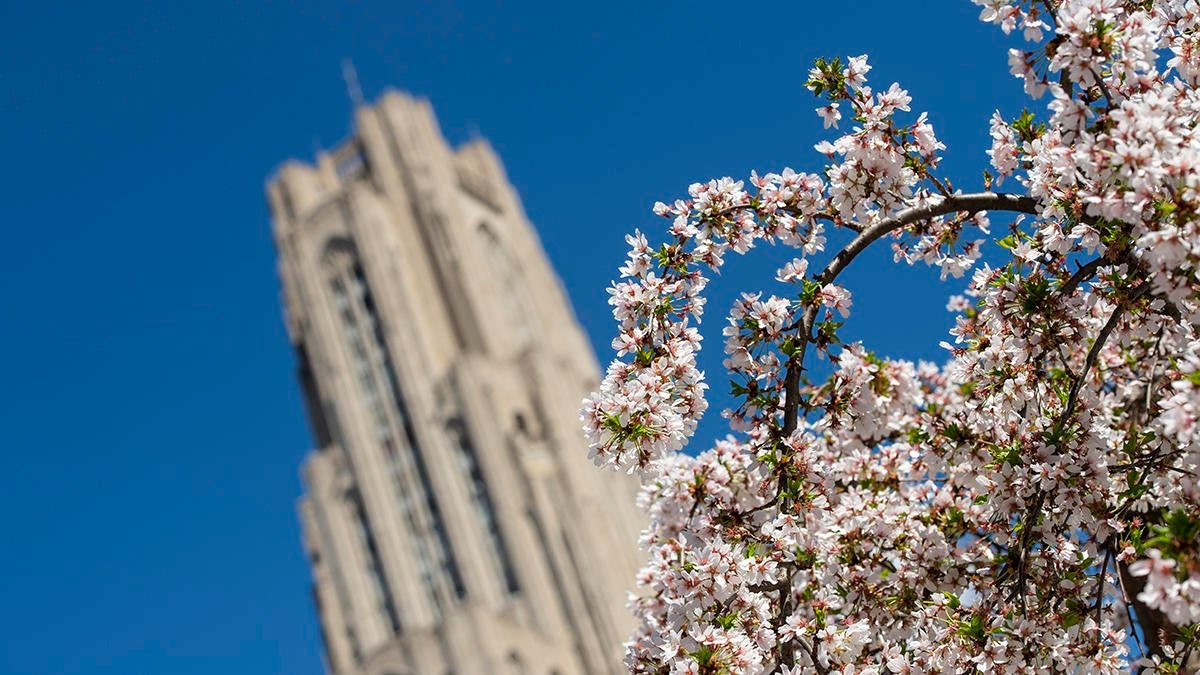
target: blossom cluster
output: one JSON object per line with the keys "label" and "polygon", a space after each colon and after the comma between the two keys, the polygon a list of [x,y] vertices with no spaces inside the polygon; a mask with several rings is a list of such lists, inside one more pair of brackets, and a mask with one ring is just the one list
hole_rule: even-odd
{"label": "blossom cluster", "polygon": [[[597,463],[643,473],[647,561],[631,604],[639,622],[625,657],[631,673],[883,673],[1200,672],[1200,131],[1200,4],[1195,0],[974,0],[982,19],[1025,41],[1008,55],[1012,72],[1044,109],[989,120],[990,164],[981,192],[961,193],[938,173],[944,146],[899,84],[873,90],[866,56],[817,61],[805,84],[822,101],[815,111],[829,131],[855,125],[814,146],[825,167],[817,172],[782,171],[693,184],[686,199],[654,207],[668,221],[669,241],[655,250],[641,233],[629,237],[630,257],[609,293],[618,325],[616,356],[598,393],[586,400],[581,415]],[[888,239],[896,261],[924,262],[967,285],[946,306],[957,315],[944,365],[885,358],[838,335],[854,297],[837,279],[865,248]],[[785,292],[745,292],[729,312],[722,336],[737,405],[726,412],[733,434],[696,456],[681,453],[706,407],[704,380],[696,365],[705,274],[763,239],[797,251],[774,276]],[[828,358],[833,371],[822,381],[808,381],[807,359]]]}

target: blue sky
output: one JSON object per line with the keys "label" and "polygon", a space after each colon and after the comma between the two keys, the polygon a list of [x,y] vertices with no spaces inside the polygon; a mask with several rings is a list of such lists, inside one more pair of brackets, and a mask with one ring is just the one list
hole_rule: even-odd
{"label": "blue sky", "polygon": [[[783,168],[816,169],[812,145],[822,137],[815,102],[801,84],[815,56],[871,53],[877,86],[902,81],[949,147],[946,170],[962,188],[977,188],[992,109],[1014,112],[1020,86],[1005,73],[1005,40],[966,2],[625,3],[399,2],[364,3],[102,3],[6,3],[0,7],[0,225],[4,233],[0,351],[6,361],[0,396],[0,673],[319,674],[319,643],[294,513],[298,464],[309,444],[280,313],[263,182],[279,162],[331,146],[349,133],[350,110],[338,62],[352,57],[368,99],[392,85],[430,97],[452,142],[479,131],[496,145],[594,343],[606,353],[612,329],[603,291],[624,253],[623,234],[636,226],[656,233],[651,203],[681,196],[693,180]],[[884,253],[865,256],[848,278],[857,314],[846,329],[888,355],[941,358],[936,345],[950,323],[943,301],[957,286],[937,284],[937,271],[894,267]],[[734,261],[715,284],[705,329],[711,349],[705,362],[719,391],[719,321],[737,291],[765,285],[782,253],[776,249]],[[701,439],[714,438],[721,424],[715,409],[701,428]]]}

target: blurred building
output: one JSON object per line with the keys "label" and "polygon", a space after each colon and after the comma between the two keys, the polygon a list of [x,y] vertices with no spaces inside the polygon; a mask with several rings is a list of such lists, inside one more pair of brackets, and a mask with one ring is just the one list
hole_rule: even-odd
{"label": "blurred building", "polygon": [[598,385],[598,364],[495,152],[481,139],[452,149],[443,137],[428,102],[393,92],[355,111],[355,136],[312,163],[286,162],[268,185],[285,311],[315,444],[302,469],[307,492],[299,506],[330,674],[383,675],[463,673],[596,674],[620,671],[621,644],[633,625],[624,606],[639,563],[635,542],[640,526],[633,479],[596,470],[587,459],[577,413],[580,399]]}

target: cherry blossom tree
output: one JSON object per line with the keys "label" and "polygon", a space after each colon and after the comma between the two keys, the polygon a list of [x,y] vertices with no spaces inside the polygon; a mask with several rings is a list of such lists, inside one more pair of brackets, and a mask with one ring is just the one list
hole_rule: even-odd
{"label": "cherry blossom tree", "polygon": [[[612,343],[618,357],[581,412],[596,463],[642,474],[649,524],[642,541],[649,555],[631,604],[640,622],[628,645],[626,666],[637,673],[856,673],[1197,672],[1200,636],[1200,338],[1197,334],[1200,246],[1200,4],[1195,0],[975,0],[982,17],[1019,43],[1007,60],[1030,100],[1028,113],[990,120],[990,165],[975,192],[957,189],[939,170],[944,144],[901,86],[871,87],[867,56],[817,61],[806,80],[826,126],[845,132],[815,145],[826,166],[819,174],[783,171],[692,184],[686,198],[654,207],[669,223],[663,244],[637,232],[609,299],[620,330]],[[966,286],[947,306],[956,316],[945,365],[881,358],[867,346],[838,338],[854,298],[838,279],[868,247],[888,245],[897,263],[927,263]],[[764,241],[795,248],[795,258],[776,273],[776,294],[746,293],[731,309],[722,335],[736,405],[726,412],[732,434],[696,456],[681,453],[706,409],[706,379],[696,366],[707,273]],[[812,359],[826,359],[833,374],[815,378]]]}

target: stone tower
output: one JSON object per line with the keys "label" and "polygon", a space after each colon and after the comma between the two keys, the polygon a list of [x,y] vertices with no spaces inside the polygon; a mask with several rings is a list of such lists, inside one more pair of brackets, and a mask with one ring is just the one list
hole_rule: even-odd
{"label": "stone tower", "polygon": [[633,479],[601,472],[589,464],[577,414],[581,398],[598,385],[595,357],[497,156],[484,140],[451,149],[442,135],[429,103],[392,91],[374,105],[356,109],[354,136],[310,165],[288,161],[267,185],[287,320],[316,447],[303,464],[306,494],[298,504],[330,674],[371,675],[504,673],[538,675],[616,673],[632,621],[624,606],[640,560],[635,543],[640,527]]}

